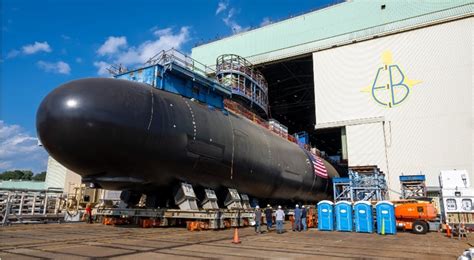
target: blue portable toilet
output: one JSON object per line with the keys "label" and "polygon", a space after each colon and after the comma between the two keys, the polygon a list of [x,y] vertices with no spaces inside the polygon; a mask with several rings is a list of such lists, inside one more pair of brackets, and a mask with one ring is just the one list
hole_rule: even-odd
{"label": "blue portable toilet", "polygon": [[388,201],[381,201],[376,204],[376,213],[377,229],[377,233],[380,234],[396,234],[396,224],[394,204]]}
{"label": "blue portable toilet", "polygon": [[359,201],[354,204],[355,231],[357,232],[366,233],[372,233],[373,231],[373,221],[372,206],[370,202],[364,201]]}
{"label": "blue portable toilet", "polygon": [[318,213],[318,230],[325,231],[333,231],[334,229],[334,222],[333,207],[334,203],[330,201],[326,200],[322,200],[324,201],[320,201],[317,205]]}
{"label": "blue portable toilet", "polygon": [[344,201],[340,201],[335,204],[336,229],[338,231],[346,231],[351,232],[352,230],[353,223],[352,214],[353,216],[352,209],[352,205],[350,202]]}

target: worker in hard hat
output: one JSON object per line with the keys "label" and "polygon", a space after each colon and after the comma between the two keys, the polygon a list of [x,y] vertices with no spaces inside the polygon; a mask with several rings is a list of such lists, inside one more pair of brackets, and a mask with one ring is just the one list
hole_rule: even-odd
{"label": "worker in hard hat", "polygon": [[303,231],[307,231],[307,210],[303,204],[301,212],[301,222]]}
{"label": "worker in hard hat", "polygon": [[283,211],[281,206],[279,205],[277,210],[275,214],[276,220],[276,229],[278,234],[284,233],[283,232],[283,225],[285,217],[285,215],[284,211]]}
{"label": "worker in hard hat", "polygon": [[267,231],[268,231],[272,228],[273,216],[273,210],[270,204],[267,204],[267,206],[264,212],[265,214],[267,227]]}
{"label": "worker in hard hat", "polygon": [[300,209],[298,204],[296,204],[294,211],[294,220],[293,231],[301,231],[301,209]]}
{"label": "worker in hard hat", "polygon": [[261,227],[262,212],[258,204],[255,208],[255,232],[257,233],[261,233],[261,230],[260,225]]}
{"label": "worker in hard hat", "polygon": [[86,223],[88,223],[92,224],[93,222],[92,211],[92,207],[91,203],[88,203],[86,206],[85,213],[86,217],[85,219]]}

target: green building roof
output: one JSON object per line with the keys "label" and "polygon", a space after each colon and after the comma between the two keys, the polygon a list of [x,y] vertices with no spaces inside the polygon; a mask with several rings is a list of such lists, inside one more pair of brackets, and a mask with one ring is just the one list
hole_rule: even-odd
{"label": "green building roof", "polygon": [[241,33],[196,47],[192,49],[192,58],[207,65],[215,65],[216,58],[222,54],[237,54],[246,58],[255,64],[263,63],[309,53],[334,46],[372,38],[376,35],[379,36],[415,28],[420,26],[473,15],[474,0],[431,0],[419,1],[397,0],[350,0],[345,2],[298,16],[249,31]]}
{"label": "green building roof", "polygon": [[3,189],[15,189],[40,190],[44,190],[45,188],[45,182],[39,181],[29,181],[13,180],[10,180],[6,181],[0,181],[0,190]]}

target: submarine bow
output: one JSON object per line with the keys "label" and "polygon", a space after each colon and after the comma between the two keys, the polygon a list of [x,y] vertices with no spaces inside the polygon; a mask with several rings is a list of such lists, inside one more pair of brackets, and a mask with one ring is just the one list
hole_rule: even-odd
{"label": "submarine bow", "polygon": [[[258,198],[271,199],[316,201],[326,198],[330,180],[315,175],[313,162],[308,153],[297,145],[283,138],[239,115],[190,100],[179,95],[160,90],[145,84],[125,80],[106,78],[88,78],[69,82],[53,90],[42,102],[37,113],[37,130],[40,141],[51,156],[66,167],[82,176],[84,182],[95,183],[106,189],[143,191],[166,190],[174,183],[181,181],[208,188],[229,187]],[[326,161],[322,160],[330,178],[338,175],[334,167]]]}

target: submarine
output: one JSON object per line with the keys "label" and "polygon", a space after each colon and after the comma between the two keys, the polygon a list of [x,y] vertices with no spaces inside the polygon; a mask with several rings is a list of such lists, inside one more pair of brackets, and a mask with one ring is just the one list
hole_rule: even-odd
{"label": "submarine", "polygon": [[[240,192],[263,201],[298,201],[313,202],[328,198],[331,192],[330,178],[340,175],[330,162],[316,157],[311,152],[238,114],[224,108],[218,108],[188,97],[153,87],[148,84],[115,78],[86,78],[68,82],[55,89],[45,97],[38,108],[36,122],[38,137],[46,150],[52,157],[66,167],[82,176],[82,181],[100,188],[125,191],[135,195],[127,198],[137,202],[137,193],[162,199],[169,198],[177,184],[184,182],[199,187],[215,189],[234,188]],[[317,159],[327,173],[326,177],[315,174]]]}

